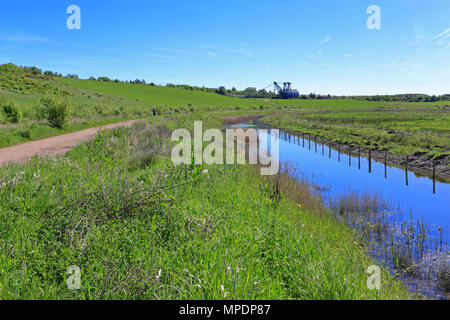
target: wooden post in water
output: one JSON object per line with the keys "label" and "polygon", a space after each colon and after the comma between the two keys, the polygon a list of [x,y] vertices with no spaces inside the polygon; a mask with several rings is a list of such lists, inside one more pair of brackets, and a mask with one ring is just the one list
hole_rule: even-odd
{"label": "wooden post in water", "polygon": [[303,133],[302,133],[303,147],[304,149],[305,145],[305,136],[304,138],[305,134]]}
{"label": "wooden post in water", "polygon": [[369,149],[369,161],[368,159],[369,163],[369,173],[373,172],[372,171],[371,160],[371,149]]}
{"label": "wooden post in water", "polygon": [[332,152],[331,149],[331,139],[329,139],[329,158],[331,159]]}
{"label": "wooden post in water", "polygon": [[361,156],[361,146],[358,146],[358,169],[361,169],[361,164],[360,160]]}
{"label": "wooden post in water", "polygon": [[405,161],[405,170],[406,186],[410,185],[409,184],[408,177],[408,156],[406,156]]}
{"label": "wooden post in water", "polygon": [[340,152],[341,152],[340,148],[340,144],[338,142],[338,162],[340,162]]}
{"label": "wooden post in water", "polygon": [[348,150],[349,164],[350,167],[351,165],[351,159],[352,161],[351,156],[351,145],[349,145]]}
{"label": "wooden post in water", "polygon": [[436,194],[436,164],[434,159],[432,163],[433,169],[433,174],[432,172],[433,180],[433,194]]}
{"label": "wooden post in water", "polygon": [[385,150],[384,161],[385,177],[386,180],[387,178],[387,150]]}
{"label": "wooden post in water", "polygon": [[322,138],[322,155],[324,155],[324,138]]}
{"label": "wooden post in water", "polygon": [[308,134],[308,140],[309,150],[311,150],[311,134]]}

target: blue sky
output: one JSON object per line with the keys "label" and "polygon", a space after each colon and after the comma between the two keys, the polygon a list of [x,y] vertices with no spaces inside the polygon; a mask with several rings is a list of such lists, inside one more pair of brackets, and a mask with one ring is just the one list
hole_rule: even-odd
{"label": "blue sky", "polygon": [[[450,93],[450,0],[302,0],[288,1],[245,0],[237,1],[200,0],[178,1],[129,0],[125,1],[111,0],[49,0],[31,1],[2,1],[0,13],[0,63],[12,62],[21,65],[33,65],[65,74],[74,72],[84,79],[90,76],[105,76],[127,80],[138,78],[163,84],[169,83],[245,88],[250,86],[262,88],[274,81],[291,81],[301,93],[361,94],[427,93],[432,94]],[[81,8],[81,30],[68,30],[66,8],[73,3]],[[365,24],[369,16],[366,11],[370,5],[378,5],[381,11],[381,30],[369,30]]]}

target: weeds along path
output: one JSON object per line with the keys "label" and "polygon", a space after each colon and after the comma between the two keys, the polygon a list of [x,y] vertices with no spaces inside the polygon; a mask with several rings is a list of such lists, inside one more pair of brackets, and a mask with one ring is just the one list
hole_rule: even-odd
{"label": "weeds along path", "polygon": [[0,166],[6,165],[8,163],[22,163],[27,161],[36,155],[49,155],[60,156],[64,155],[75,146],[81,142],[93,138],[99,130],[108,130],[120,127],[130,126],[138,120],[132,120],[130,121],[116,123],[98,127],[91,128],[71,133],[35,141],[29,142],[14,146],[0,149]]}

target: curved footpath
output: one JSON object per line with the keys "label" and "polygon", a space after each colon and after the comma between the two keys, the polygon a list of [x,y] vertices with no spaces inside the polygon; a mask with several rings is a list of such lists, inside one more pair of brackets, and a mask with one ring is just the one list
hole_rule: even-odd
{"label": "curved footpath", "polygon": [[27,161],[36,155],[40,156],[43,155],[48,155],[61,156],[65,154],[79,143],[94,138],[99,130],[108,130],[120,127],[130,126],[138,120],[129,121],[111,124],[87,129],[40,140],[29,142],[14,146],[0,149],[0,167],[9,163],[22,163]]}

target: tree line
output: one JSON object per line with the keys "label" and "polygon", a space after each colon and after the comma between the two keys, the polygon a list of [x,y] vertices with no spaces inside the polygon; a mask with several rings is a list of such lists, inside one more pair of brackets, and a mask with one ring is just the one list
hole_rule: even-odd
{"label": "tree line", "polygon": [[[224,86],[213,88],[194,86],[183,84],[178,85],[170,83],[163,85],[152,82],[148,83],[143,79],[127,80],[111,79],[105,76],[97,77],[90,76],[89,80],[94,81],[124,83],[164,87],[179,88],[192,91],[200,91],[244,98],[277,98],[277,93],[263,89],[259,90],[254,87],[248,87],[243,90],[239,90],[234,87],[228,89]],[[450,94],[437,95],[417,94],[376,95],[368,96],[369,95],[351,96],[339,96],[327,94],[322,94],[310,93],[308,94],[300,94],[299,99],[343,99],[347,98],[359,100],[393,102],[427,102],[450,101]],[[51,71],[43,71],[36,67],[19,66],[9,63],[0,66],[0,71],[15,72],[19,72],[27,74],[31,76],[64,77],[74,79],[79,79],[78,75],[74,74],[68,74],[65,76],[59,73]]]}

